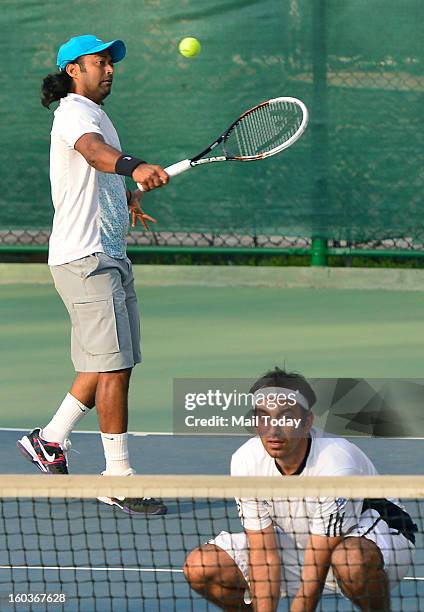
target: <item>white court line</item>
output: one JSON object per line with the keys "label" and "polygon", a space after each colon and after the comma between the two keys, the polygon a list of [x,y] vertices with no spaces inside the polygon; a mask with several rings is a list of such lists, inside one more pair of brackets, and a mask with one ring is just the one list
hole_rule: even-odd
{"label": "white court line", "polygon": [[[77,567],[73,566],[24,566],[0,565],[0,570],[3,569],[17,570],[21,569],[30,570],[35,570],[78,571],[88,571],[107,572],[120,571],[127,572],[150,573],[183,573],[183,569],[165,568],[137,568],[115,567],[94,567],[86,566],[88,567],[80,566]],[[424,581],[424,577],[404,577],[403,580],[416,581]]]}
{"label": "white court line", "polygon": [[[128,432],[129,434],[134,435],[142,436],[153,435],[173,435],[173,432]],[[34,428],[22,428],[0,427],[0,431],[25,432],[31,431]],[[93,430],[76,430],[72,433],[93,434],[99,435],[99,431]]]}
{"label": "white court line", "polygon": [[[176,436],[174,437],[191,435],[200,436],[222,436],[227,434],[215,433],[198,433],[194,434],[186,433],[162,432],[135,432],[129,431],[128,435],[136,437],[159,436]],[[13,428],[1,427],[0,432],[4,431],[17,432],[22,432],[26,433],[32,430],[29,428]],[[78,434],[91,434],[98,435],[101,433],[99,431],[87,430],[74,430],[71,435]],[[245,437],[249,434],[243,434],[231,433],[230,436],[238,436]]]}
{"label": "white court line", "polygon": [[[173,432],[128,432],[129,435],[138,436],[147,436],[151,435],[164,436],[170,436],[174,435]],[[34,428],[16,428],[0,427],[0,432],[4,431],[17,432],[27,432],[32,430]],[[95,430],[75,430],[72,434],[92,434],[99,435],[100,432]]]}
{"label": "white court line", "polygon": [[183,573],[183,569],[163,568],[137,568],[115,567],[88,567],[80,566],[76,567],[72,566],[24,566],[0,565],[0,569],[6,569],[17,570],[21,569],[30,570],[38,570],[75,571],[87,571],[108,572],[119,571],[144,573],[142,572],[157,573],[163,572],[172,573]]}
{"label": "white court line", "polygon": [[[148,432],[133,432],[131,431],[127,434],[135,437],[158,436],[181,436],[194,435],[187,433],[161,432],[150,431]],[[424,440],[424,437],[383,437],[379,439],[394,440]],[[34,428],[16,428],[0,427],[0,432],[4,431],[19,432],[27,432]],[[90,434],[99,435],[100,431],[90,430],[75,430],[72,434]],[[202,434],[198,433],[194,436],[222,436],[227,434],[213,433],[206,433]],[[356,438],[377,439],[367,436],[359,436],[350,435],[346,438]],[[245,437],[249,434],[241,434],[233,433],[229,435],[236,437],[237,436]]]}

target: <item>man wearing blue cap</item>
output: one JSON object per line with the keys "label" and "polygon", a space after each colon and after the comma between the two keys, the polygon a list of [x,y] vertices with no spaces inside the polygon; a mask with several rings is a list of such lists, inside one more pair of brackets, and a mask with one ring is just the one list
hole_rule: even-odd
{"label": "man wearing blue cap", "polygon": [[[163,169],[123,152],[115,128],[102,107],[103,100],[111,93],[115,63],[125,58],[126,48],[122,40],[104,42],[92,34],[72,38],[60,47],[57,58],[59,72],[45,77],[42,88],[42,104],[48,108],[53,101],[61,101],[55,111],[51,134],[50,171],[52,198],[55,211],[49,246],[49,264],[56,287],[70,315],[72,326],[71,349],[73,362],[77,375],[68,394],[51,420],[45,427],[35,429],[17,442],[20,451],[44,473],[68,473],[66,451],[69,447],[68,437],[81,418],[96,404],[106,463],[105,475],[130,475],[134,473],[129,462],[127,441],[128,409],[128,390],[132,367],[141,361],[140,344],[140,322],[131,264],[126,255],[126,238],[128,231],[129,211],[147,227],[146,221],[155,221],[140,209],[141,191],[127,191],[124,176],[131,177],[147,191],[167,184],[169,177]],[[130,514],[164,514],[167,508],[158,500],[102,498],[104,502],[118,507]]]}

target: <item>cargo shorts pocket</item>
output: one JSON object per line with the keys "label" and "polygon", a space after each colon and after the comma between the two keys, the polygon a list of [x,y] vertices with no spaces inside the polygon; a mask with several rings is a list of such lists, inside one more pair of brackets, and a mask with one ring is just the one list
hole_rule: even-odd
{"label": "cargo shorts pocket", "polygon": [[91,355],[99,355],[120,352],[113,298],[100,300],[73,304],[77,328],[76,332],[84,351]]}

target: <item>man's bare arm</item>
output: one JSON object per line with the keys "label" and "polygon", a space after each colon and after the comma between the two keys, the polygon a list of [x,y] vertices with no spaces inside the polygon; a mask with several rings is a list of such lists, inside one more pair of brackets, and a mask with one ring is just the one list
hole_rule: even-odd
{"label": "man's bare arm", "polygon": [[[101,135],[96,133],[87,133],[80,137],[75,144],[74,147],[86,160],[89,165],[102,172],[109,173],[115,173],[115,168],[117,160],[122,156],[121,152],[106,143]],[[168,182],[169,178],[167,174],[160,166],[143,163],[134,169],[132,176],[133,180],[142,184],[144,191],[148,191],[162,186]]]}
{"label": "man's bare arm", "polygon": [[274,527],[272,525],[260,531],[254,531],[246,530],[249,544],[249,572],[253,609],[257,612],[274,612],[277,610],[280,597],[281,564]]}
{"label": "man's bare arm", "polygon": [[342,537],[328,537],[316,535],[310,535],[304,554],[304,561],[301,580],[301,585],[298,592],[292,602],[290,612],[313,612],[318,604],[325,582],[331,562],[331,556],[334,549],[342,540]]}

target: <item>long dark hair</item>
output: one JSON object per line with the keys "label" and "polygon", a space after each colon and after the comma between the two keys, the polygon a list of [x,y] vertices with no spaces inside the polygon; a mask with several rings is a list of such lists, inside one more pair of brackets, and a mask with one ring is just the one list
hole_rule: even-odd
{"label": "long dark hair", "polygon": [[49,108],[51,103],[64,97],[71,91],[72,85],[72,77],[65,71],[61,71],[47,75],[43,80],[41,90],[41,103],[44,107]]}
{"label": "long dark hair", "polygon": [[[72,91],[72,77],[65,70],[47,75],[43,80],[41,90],[41,103],[44,107],[49,108],[51,103],[59,100]],[[74,61],[79,65],[82,71],[84,71],[84,64],[81,57]]]}

